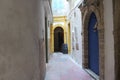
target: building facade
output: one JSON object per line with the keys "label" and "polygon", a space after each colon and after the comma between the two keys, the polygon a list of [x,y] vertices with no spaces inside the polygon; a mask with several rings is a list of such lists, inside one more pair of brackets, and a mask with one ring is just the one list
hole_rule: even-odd
{"label": "building facade", "polygon": [[[103,1],[97,0],[84,0],[81,5],[80,8],[80,9],[82,13],[82,18],[83,36],[83,65],[85,69],[89,69],[98,75],[100,80],[119,80],[115,76],[117,72],[119,74],[117,70],[115,73],[115,66],[118,65],[114,63],[116,62],[115,55],[115,50],[116,50],[114,46],[116,41],[115,40],[114,36],[117,36],[114,33],[114,28],[116,24],[116,23],[112,22],[114,21],[114,17],[113,14],[115,10],[114,11],[113,2],[112,0],[101,0]],[[115,9],[117,9],[116,7]]]}
{"label": "building facade", "polygon": [[51,34],[50,32],[50,34],[51,38],[50,36],[51,40],[51,53],[57,52],[61,52],[62,48],[63,43],[64,44],[67,44],[68,46],[68,53],[72,52],[71,51],[70,37],[69,34],[70,33],[69,28],[67,24],[67,17],[65,16],[54,16],[54,22],[50,29]]}
{"label": "building facade", "polygon": [[[50,6],[51,5],[49,1],[47,0],[15,0],[17,1],[11,0],[1,0],[0,3],[1,7],[0,8],[1,11],[0,16],[0,33],[1,37],[0,42],[0,80],[44,80],[45,73],[46,69],[46,53],[45,32],[45,18],[46,16],[51,23],[50,15],[52,17]],[[45,8],[47,9],[45,12]]]}
{"label": "building facade", "polygon": [[67,16],[67,24],[68,24],[70,28],[70,32],[71,40],[70,38],[71,42],[71,55],[74,60],[78,63],[80,64],[78,65],[82,65],[82,23],[81,16],[82,18],[81,13],[80,9],[79,11],[79,6],[81,2],[81,0],[67,0],[69,4],[70,8],[69,10],[69,14]]}

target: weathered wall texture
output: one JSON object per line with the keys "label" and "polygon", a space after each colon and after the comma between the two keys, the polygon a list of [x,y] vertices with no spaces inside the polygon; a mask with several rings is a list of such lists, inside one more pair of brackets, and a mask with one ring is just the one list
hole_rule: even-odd
{"label": "weathered wall texture", "polygon": [[104,80],[104,63],[105,65],[104,60],[105,62],[104,55],[104,26],[103,22],[104,24],[103,19],[104,21],[103,16],[103,0],[99,1],[101,0],[84,0],[83,4],[80,6],[80,7],[82,14],[82,19],[83,31],[82,36],[83,34],[83,66],[86,68],[88,68],[88,43],[89,45],[88,40],[88,24],[91,13],[94,12],[96,16],[98,24],[97,26],[99,37],[99,74],[100,80]]}
{"label": "weathered wall texture", "polygon": [[114,70],[115,72],[114,67],[114,43],[113,28],[113,7],[112,0],[104,0],[104,24],[105,38],[104,36],[105,42],[105,80],[115,80],[114,77],[115,79],[114,74],[115,76]]}
{"label": "weathered wall texture", "polygon": [[[42,6],[43,6],[43,1],[41,0],[0,0],[0,80],[44,80],[45,65],[44,52],[44,29],[44,20],[41,19],[44,19],[43,14],[44,10]],[[39,31],[41,35],[38,35],[38,29]],[[39,4],[40,6],[37,5]],[[39,10],[39,12],[37,11]],[[39,6],[39,9],[38,8]]]}
{"label": "weathered wall texture", "polygon": [[114,16],[113,14],[114,20],[114,34],[115,46],[114,44],[115,48],[115,78],[116,76],[115,80],[120,80],[120,6],[119,2],[120,4],[120,0],[113,0],[113,10]]}

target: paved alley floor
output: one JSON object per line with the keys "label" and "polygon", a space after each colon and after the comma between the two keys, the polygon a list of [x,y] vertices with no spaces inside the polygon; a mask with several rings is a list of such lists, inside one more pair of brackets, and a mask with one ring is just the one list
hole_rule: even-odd
{"label": "paved alley floor", "polygon": [[47,69],[46,76],[45,80],[95,80],[93,79],[92,78],[89,74],[86,73],[88,72],[86,72],[77,64],[72,60],[70,56],[65,54],[59,53],[54,53],[51,58],[48,64],[47,65]]}

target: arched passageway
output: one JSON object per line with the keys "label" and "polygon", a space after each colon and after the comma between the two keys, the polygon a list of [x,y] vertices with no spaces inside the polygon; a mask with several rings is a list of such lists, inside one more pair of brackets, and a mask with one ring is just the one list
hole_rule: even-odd
{"label": "arched passageway", "polygon": [[88,25],[88,68],[94,72],[98,75],[99,75],[99,41],[98,37],[97,22],[96,15],[93,13],[91,13]]}
{"label": "arched passageway", "polygon": [[54,52],[61,52],[61,48],[63,43],[64,43],[64,30],[60,27],[58,27],[54,29]]}

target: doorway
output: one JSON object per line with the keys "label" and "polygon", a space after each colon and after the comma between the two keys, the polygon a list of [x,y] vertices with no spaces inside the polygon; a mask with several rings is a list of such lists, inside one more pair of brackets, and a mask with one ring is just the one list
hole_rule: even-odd
{"label": "doorway", "polygon": [[98,75],[99,75],[99,42],[98,35],[98,31],[96,25],[97,27],[97,21],[96,16],[93,12],[90,16],[89,22],[88,25],[89,23],[88,28],[88,68],[92,71]]}
{"label": "doorway", "polygon": [[55,27],[54,34],[54,52],[61,52],[62,45],[64,42],[64,31],[61,27],[57,27],[56,29]]}

